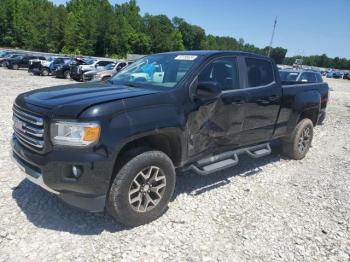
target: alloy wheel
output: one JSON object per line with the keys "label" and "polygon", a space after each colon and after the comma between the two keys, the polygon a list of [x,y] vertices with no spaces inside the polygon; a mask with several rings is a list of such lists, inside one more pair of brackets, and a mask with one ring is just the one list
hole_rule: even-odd
{"label": "alloy wheel", "polygon": [[311,131],[309,127],[306,127],[301,133],[301,134],[298,141],[298,149],[300,153],[304,153],[305,150],[309,147],[311,140]]}
{"label": "alloy wheel", "polygon": [[129,189],[129,202],[131,206],[135,211],[140,212],[147,212],[154,208],[161,200],[164,194],[166,186],[166,178],[164,174],[160,168],[156,166],[151,166],[142,170],[137,174],[133,180]]}

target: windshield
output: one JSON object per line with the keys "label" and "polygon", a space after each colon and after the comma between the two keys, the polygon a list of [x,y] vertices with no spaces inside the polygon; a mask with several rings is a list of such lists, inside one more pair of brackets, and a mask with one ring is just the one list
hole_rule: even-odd
{"label": "windshield", "polygon": [[11,58],[17,58],[21,59],[22,55],[16,54],[14,54],[9,57]]}
{"label": "windshield", "polygon": [[116,64],[114,63],[110,63],[112,64],[109,64],[104,67],[106,71],[107,70],[112,70]]}
{"label": "windshield", "polygon": [[185,75],[191,68],[198,57],[199,56],[193,55],[163,54],[157,54],[145,57],[128,66],[117,74],[111,79],[112,82],[118,84],[123,84],[133,86],[138,86],[138,84],[146,84],[150,86],[165,88],[173,88]]}
{"label": "windshield", "polygon": [[282,81],[296,81],[299,75],[299,74],[300,73],[296,72],[280,71],[280,77]]}
{"label": "windshield", "polygon": [[96,61],[94,60],[84,60],[84,64],[86,65],[90,65],[94,63]]}
{"label": "windshield", "polygon": [[0,57],[4,57],[8,55],[8,52],[4,51],[0,51]]}

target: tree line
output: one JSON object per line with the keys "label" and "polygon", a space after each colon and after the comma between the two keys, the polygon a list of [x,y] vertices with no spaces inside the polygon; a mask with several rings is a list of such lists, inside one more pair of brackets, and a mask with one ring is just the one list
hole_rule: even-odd
{"label": "tree line", "polygon": [[[125,3],[113,5],[107,0],[73,0],[67,1],[66,5],[56,5],[47,0],[1,0],[0,11],[0,46],[24,48],[37,51],[70,54],[77,54],[116,57],[125,57],[127,53],[146,54],[178,50],[200,50],[204,49],[215,50],[238,50],[265,55],[268,53],[268,47],[260,48],[245,42],[242,38],[238,39],[230,37],[207,35],[204,29],[197,25],[193,25],[178,17],[170,19],[165,15],[154,15],[146,14],[142,16],[136,0],[131,0]],[[279,65],[285,60],[289,63],[293,58],[286,58],[287,49],[277,47],[271,49],[270,55]],[[327,67],[350,68],[349,60],[326,58],[324,63]],[[304,61],[310,61],[316,65],[320,60],[307,57]]]}

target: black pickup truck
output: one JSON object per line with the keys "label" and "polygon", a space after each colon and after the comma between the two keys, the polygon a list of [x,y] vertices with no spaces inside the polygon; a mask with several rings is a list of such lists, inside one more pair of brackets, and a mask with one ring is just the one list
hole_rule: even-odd
{"label": "black pickup truck", "polygon": [[47,59],[43,56],[29,55],[21,55],[17,56],[7,59],[7,63],[6,65],[8,69],[12,69],[17,70],[20,68],[28,68],[29,66],[29,61],[38,59],[39,60],[45,60]]}
{"label": "black pickup truck", "polygon": [[55,194],[71,205],[93,212],[107,209],[114,218],[121,223],[131,226],[141,225],[157,218],[165,211],[174,191],[177,172],[191,171],[205,176],[238,164],[240,154],[246,154],[254,158],[265,156],[271,152],[270,142],[278,139],[282,142],[284,154],[293,159],[303,159],[310,148],[313,136],[313,129],[325,113],[328,97],[328,85],[324,83],[311,83],[282,85],[276,65],[270,58],[242,52],[224,51],[190,51],[158,54],[147,56],[128,66],[107,81],[94,82],[52,87],[31,91],[18,96],[13,106],[14,132],[12,143],[12,155],[21,168],[25,171],[29,180]]}

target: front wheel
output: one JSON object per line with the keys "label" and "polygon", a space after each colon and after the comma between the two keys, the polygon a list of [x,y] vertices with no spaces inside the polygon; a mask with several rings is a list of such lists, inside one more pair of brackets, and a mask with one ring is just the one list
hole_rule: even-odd
{"label": "front wheel", "polygon": [[69,79],[70,77],[70,72],[71,71],[68,70],[64,71],[64,77],[65,79]]}
{"label": "front wheel", "polygon": [[167,155],[159,151],[148,151],[135,156],[125,164],[116,175],[109,192],[107,203],[107,208],[110,214],[119,222],[128,226],[137,226],[148,223],[158,218],[164,213],[173,194],[176,180],[175,170],[172,162]]}
{"label": "front wheel", "polygon": [[313,137],[313,124],[311,120],[309,119],[302,119],[297,125],[292,133],[288,138],[283,141],[283,153],[287,156],[293,159],[298,160],[303,159],[306,155],[311,146],[312,141]]}
{"label": "front wheel", "polygon": [[42,68],[41,75],[44,76],[48,76],[49,74],[49,70],[45,68],[43,70]]}

